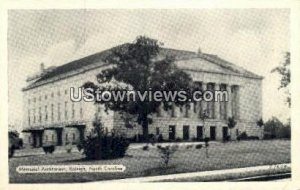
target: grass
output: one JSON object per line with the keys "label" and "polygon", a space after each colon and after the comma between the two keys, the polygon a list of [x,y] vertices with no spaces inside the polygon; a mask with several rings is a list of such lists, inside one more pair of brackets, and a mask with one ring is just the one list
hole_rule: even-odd
{"label": "grass", "polygon": [[[168,168],[163,167],[164,165],[156,148],[150,145],[148,151],[143,151],[142,148],[138,149],[129,149],[126,156],[122,159],[90,161],[84,160],[84,156],[79,153],[62,153],[43,155],[22,156],[9,159],[10,183],[57,183],[84,182],[135,177],[181,173],[236,168],[263,165],[286,163],[290,163],[290,141],[286,140],[273,140],[271,141],[248,141],[210,144],[209,149],[209,158],[206,157],[204,148],[200,149],[187,149],[183,146],[176,152],[171,160]],[[47,174],[20,174],[16,172],[16,167],[23,165],[105,165],[108,164],[121,164],[127,167],[124,173],[69,173]]]}

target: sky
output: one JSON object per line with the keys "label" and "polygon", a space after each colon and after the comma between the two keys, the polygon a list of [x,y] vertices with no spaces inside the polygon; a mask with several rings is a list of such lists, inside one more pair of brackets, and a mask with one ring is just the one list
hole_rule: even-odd
{"label": "sky", "polygon": [[73,60],[98,52],[123,43],[133,42],[138,35],[145,35],[163,42],[165,47],[185,50],[196,51],[200,48],[202,52],[213,54],[264,77],[263,84],[263,117],[265,121],[273,116],[285,121],[290,117],[289,109],[285,101],[285,94],[283,90],[278,90],[280,78],[278,74],[270,72],[283,61],[284,53],[289,50],[290,29],[289,20],[289,9],[176,9],[162,10],[156,9],[130,10],[104,9],[100,10],[86,9],[78,9],[76,10],[10,10],[8,16],[8,49],[9,123],[18,129],[22,127],[22,107],[23,97],[21,89],[26,86],[26,77],[39,71],[42,61],[47,67],[61,65]]}

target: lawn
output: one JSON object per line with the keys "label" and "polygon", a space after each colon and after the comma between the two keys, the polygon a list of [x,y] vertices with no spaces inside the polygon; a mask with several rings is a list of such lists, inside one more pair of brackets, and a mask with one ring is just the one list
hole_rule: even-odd
{"label": "lawn", "polygon": [[[46,155],[42,154],[38,155],[17,156],[9,160],[10,183],[57,183],[84,182],[126,178],[169,174],[213,170],[253,166],[286,163],[290,163],[290,141],[286,140],[273,140],[271,141],[248,141],[221,143],[211,143],[209,147],[209,157],[206,159],[205,148],[199,149],[186,149],[185,146],[181,146],[172,159],[168,168],[164,168],[162,161],[156,147],[151,147],[146,152],[140,148],[130,148],[124,158],[111,160],[86,161],[81,153],[64,153],[64,152]],[[69,173],[47,174],[21,174],[16,172],[16,167],[23,165],[107,165],[110,164],[121,164],[127,167],[124,173]]]}

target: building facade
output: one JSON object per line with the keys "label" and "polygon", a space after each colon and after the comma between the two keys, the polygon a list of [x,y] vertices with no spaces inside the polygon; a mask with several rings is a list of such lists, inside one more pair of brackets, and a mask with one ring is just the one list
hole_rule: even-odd
{"label": "building facade", "polygon": [[[212,140],[224,140],[229,134],[233,140],[239,134],[245,131],[248,135],[262,137],[262,128],[257,127],[256,123],[262,116],[262,77],[248,71],[224,60],[215,55],[163,48],[160,53],[161,58],[169,54],[175,57],[177,66],[189,73],[198,88],[204,90],[217,90],[228,91],[229,102],[200,102],[194,103],[189,107],[184,107],[180,108],[176,107],[169,111],[165,111],[161,108],[153,116],[153,122],[149,127],[149,134],[160,135],[167,140],[175,140],[179,138],[185,140],[202,139],[207,136]],[[24,130],[24,144],[33,147],[38,147],[49,144],[62,145],[79,143],[82,140],[90,133],[95,116],[100,117],[107,131],[113,130],[130,138],[138,134],[142,134],[142,128],[136,124],[131,128],[124,127],[124,121],[120,118],[119,114],[111,111],[105,112],[103,106],[90,102],[72,102],[70,99],[70,87],[78,88],[87,82],[92,82],[97,83],[96,76],[100,71],[111,66],[104,59],[110,54],[112,49],[111,49],[73,61],[64,65],[45,69],[41,64],[41,72],[34,76],[27,79],[28,85],[23,89],[24,99],[24,118],[23,122]],[[234,117],[238,125],[233,129],[228,129],[227,121],[229,117]],[[207,113],[207,118],[203,120],[203,112]]]}

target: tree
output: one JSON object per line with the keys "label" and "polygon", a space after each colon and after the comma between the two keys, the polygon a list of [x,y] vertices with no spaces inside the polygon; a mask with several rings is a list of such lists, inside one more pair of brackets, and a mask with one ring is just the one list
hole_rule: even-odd
{"label": "tree", "polygon": [[[262,118],[260,118],[256,123],[259,128],[261,128],[264,124],[264,122]],[[263,132],[264,132],[262,129],[262,139],[263,137]]]}
{"label": "tree", "polygon": [[281,122],[278,118],[274,117],[273,117],[266,122],[265,122],[264,126],[264,130],[270,137],[268,138],[290,138],[290,126],[289,121],[286,125]]}
{"label": "tree", "polygon": [[291,74],[290,69],[290,52],[285,52],[284,59],[284,60],[281,64],[281,65],[275,68],[270,72],[274,73],[272,72],[278,72],[281,76],[280,84],[279,89],[283,89],[282,88],[286,89],[287,99],[288,106],[290,107],[291,103],[290,93],[289,88]]}
{"label": "tree", "polygon": [[231,137],[231,129],[233,129],[236,125],[237,123],[234,117],[229,117],[228,120],[228,124],[227,122],[230,133],[230,139]]}
{"label": "tree", "polygon": [[[102,72],[97,75],[98,86],[90,82],[85,84],[84,87],[97,88],[103,90],[124,91],[131,90],[139,92],[143,94],[147,91],[164,91],[168,92],[183,91],[189,92],[192,81],[191,76],[177,67],[174,62],[176,58],[169,56],[162,57],[160,54],[161,47],[157,40],[151,39],[143,36],[139,36],[134,43],[123,45],[113,49],[111,54],[105,61],[111,65],[111,68],[104,69]],[[129,100],[104,102],[96,102],[104,104],[107,109],[120,113],[121,115],[128,114],[135,116],[137,122],[142,126],[144,139],[148,141],[148,125],[152,123],[151,115],[157,111],[161,104],[165,110],[171,109],[173,105],[178,106],[182,106],[186,104],[186,101],[181,101],[177,95],[174,102],[170,102],[163,99],[160,103],[149,99],[146,101],[139,100],[133,101]],[[107,85],[114,80],[115,85]]]}

